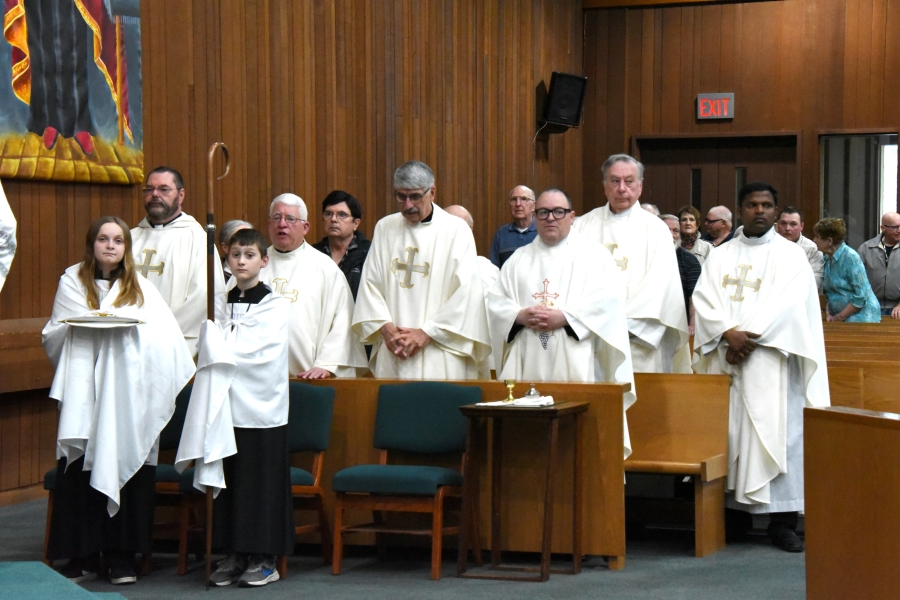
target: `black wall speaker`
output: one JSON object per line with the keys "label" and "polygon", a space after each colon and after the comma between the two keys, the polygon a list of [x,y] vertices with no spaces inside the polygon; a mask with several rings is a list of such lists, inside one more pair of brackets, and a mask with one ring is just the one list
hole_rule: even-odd
{"label": "black wall speaker", "polygon": [[553,71],[546,103],[543,120],[549,123],[562,125],[570,127],[579,127],[587,81],[587,77]]}

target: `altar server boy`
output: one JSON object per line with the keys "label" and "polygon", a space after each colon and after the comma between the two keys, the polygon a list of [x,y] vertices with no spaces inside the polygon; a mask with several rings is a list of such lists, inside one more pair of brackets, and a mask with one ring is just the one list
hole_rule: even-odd
{"label": "altar server boy", "polygon": [[182,469],[195,460],[194,486],[204,491],[211,484],[215,489],[213,546],[230,551],[228,557],[219,563],[210,580],[215,585],[261,586],[279,580],[274,558],[292,552],[294,533],[287,434],[288,406],[288,301],[258,280],[260,271],[268,262],[265,239],[258,230],[246,229],[236,232],[229,241],[227,261],[233,276],[228,285],[225,314],[217,315],[217,323],[206,322],[201,330],[198,371],[175,465]]}

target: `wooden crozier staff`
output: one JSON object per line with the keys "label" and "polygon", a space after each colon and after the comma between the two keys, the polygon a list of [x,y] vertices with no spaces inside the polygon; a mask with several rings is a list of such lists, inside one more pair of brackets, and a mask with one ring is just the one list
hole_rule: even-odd
{"label": "wooden crozier staff", "polygon": [[[214,181],[223,179],[230,172],[230,162],[227,146],[221,142],[215,142],[210,147],[208,154],[207,205],[207,223],[205,229],[207,233],[207,319],[215,321],[215,262],[216,258],[215,247],[215,236],[216,228],[214,220]],[[205,548],[206,589],[209,589],[211,573],[212,533],[213,513],[213,496],[212,487],[208,486],[206,492],[206,544]],[[225,172],[215,179],[214,175],[214,164],[215,154],[218,149],[221,149],[225,163]]]}

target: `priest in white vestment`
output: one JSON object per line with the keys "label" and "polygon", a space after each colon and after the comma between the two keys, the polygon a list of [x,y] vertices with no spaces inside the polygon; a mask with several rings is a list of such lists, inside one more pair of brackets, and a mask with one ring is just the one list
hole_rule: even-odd
{"label": "priest in white vestment", "polygon": [[[158,289],[175,316],[192,353],[195,357],[200,325],[207,319],[207,255],[206,251],[207,237],[203,227],[191,216],[182,211],[185,192],[181,174],[168,167],[159,167],[149,173],[143,192],[143,200],[147,216],[131,231],[135,264],[139,272]],[[215,291],[217,299],[224,299],[224,276],[220,262],[217,255],[215,261]]]}
{"label": "priest in white vestment", "polygon": [[[729,508],[751,513],[770,513],[769,534],[774,544],[785,551],[802,551],[804,545],[795,532],[798,511],[804,510],[802,412],[804,406],[820,407],[830,405],[822,323],[815,278],[801,247],[776,234],[777,191],[766,183],[747,184],[739,193],[743,226],[731,241],[710,253],[693,295],[696,319],[694,369],[699,373],[725,373],[731,376],[729,431],[729,466],[726,503]],[[744,518],[744,528],[749,528],[749,517]]]}
{"label": "priest in white vestment", "polygon": [[2,184],[0,184],[0,290],[1,292],[5,282],[16,250],[16,236],[17,222],[7,200]]}
{"label": "priest in white vestment", "polygon": [[[632,389],[625,393],[623,412],[635,402],[633,373],[625,311],[625,299],[622,275],[608,251],[582,234],[571,230],[575,215],[568,197],[560,189],[549,189],[540,194],[535,209],[538,237],[529,244],[518,249],[503,265],[499,279],[489,292],[489,319],[499,380],[630,383]],[[626,420],[624,431],[624,457],[632,453]]]}
{"label": "priest in white vestment", "polygon": [[490,352],[490,341],[485,313],[485,306],[473,235],[467,225],[434,204],[436,190],[433,171],[421,161],[410,161],[396,169],[393,180],[394,195],[401,210],[380,220],[377,224],[363,274],[353,318],[353,330],[365,344],[373,344],[370,367],[375,377],[413,379],[476,379]]}
{"label": "priest in white vestment", "polygon": [[351,332],[350,325],[354,303],[350,288],[344,275],[331,258],[314,248],[304,240],[309,228],[307,207],[301,198],[293,194],[285,193],[278,196],[271,202],[269,212],[269,235],[272,245],[268,249],[269,263],[260,273],[260,280],[289,301],[289,372],[291,377],[315,379],[330,377],[353,377],[365,375],[366,357],[364,347]]}
{"label": "priest in white vestment", "polygon": [[619,154],[608,157],[602,168],[605,193],[609,203],[590,212],[576,220],[575,228],[589,239],[607,247],[625,278],[626,292],[626,312],[631,343],[634,372],[691,373],[688,340],[688,326],[677,260],[670,233],[665,224],[649,212],[640,209],[638,202],[642,192],[643,165],[630,156]]}

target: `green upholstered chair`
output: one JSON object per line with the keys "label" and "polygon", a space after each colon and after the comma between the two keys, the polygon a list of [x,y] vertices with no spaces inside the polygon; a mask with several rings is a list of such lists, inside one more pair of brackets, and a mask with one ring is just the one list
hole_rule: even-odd
{"label": "green upholstered chair", "polygon": [[[315,510],[319,520],[315,523],[295,526],[295,535],[320,532],[324,560],[327,565],[332,561],[332,538],[324,503],[324,491],[320,482],[325,451],[329,444],[335,394],[334,388],[291,381],[289,389],[290,404],[288,422],[288,441],[290,454],[312,452],[312,459],[310,471],[294,466],[290,470],[294,510]],[[286,557],[279,558],[279,572],[283,578],[286,573]]]}
{"label": "green upholstered chair", "polygon": [[[384,384],[379,389],[373,446],[381,451],[379,464],[359,465],[343,469],[334,475],[331,488],[336,492],[333,571],[336,576],[341,570],[343,535],[351,532],[402,533],[432,536],[432,558],[431,579],[440,579],[443,535],[459,534],[459,526],[445,527],[443,516],[445,509],[460,509],[463,478],[463,471],[443,467],[388,464],[388,451],[430,455],[452,453],[465,454],[467,423],[459,410],[461,406],[481,401],[481,387],[434,382],[415,382],[402,384]],[[389,527],[382,518],[381,512],[411,512],[432,514],[431,529],[416,529]],[[344,510],[373,510],[374,522],[362,525],[344,526]],[[476,559],[481,558],[477,532],[474,538]]]}

